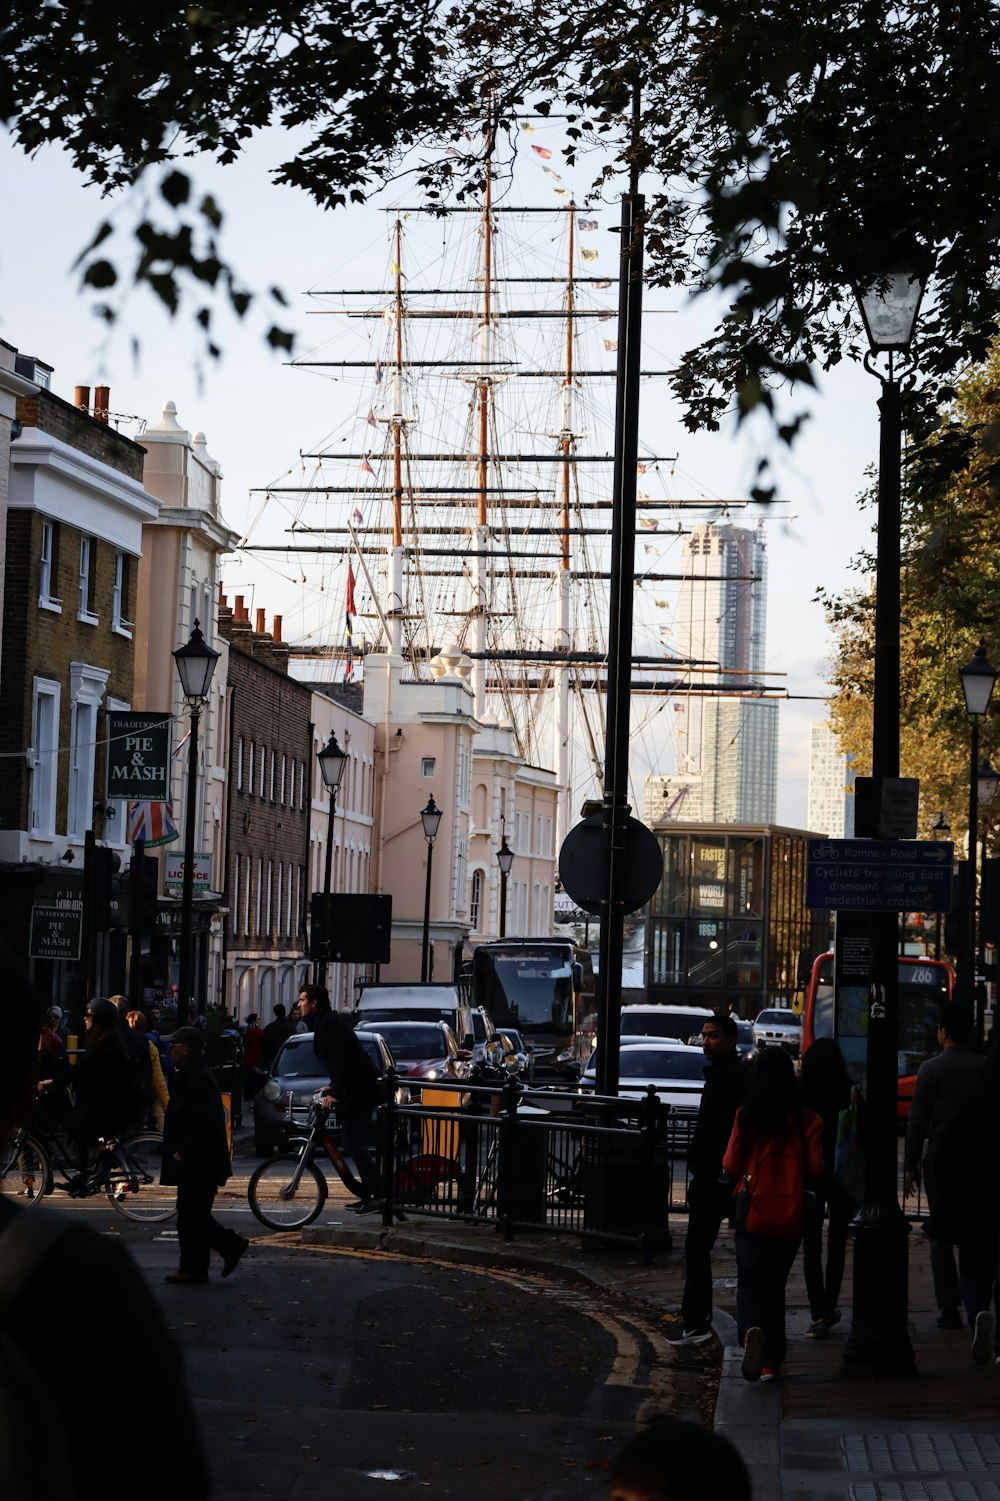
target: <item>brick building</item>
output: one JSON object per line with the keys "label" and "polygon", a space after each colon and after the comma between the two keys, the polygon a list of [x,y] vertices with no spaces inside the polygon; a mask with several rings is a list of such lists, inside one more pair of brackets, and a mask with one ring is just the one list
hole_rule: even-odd
{"label": "brick building", "polygon": [[[75,406],[46,387],[50,369],[38,361],[18,359],[17,368],[32,388],[16,398],[17,435],[10,446],[0,679],[0,750],[5,762],[0,784],[0,900],[25,952],[31,906],[40,899],[72,901],[82,888],[83,847],[87,832],[124,851],[125,808],[105,797],[106,716],[109,710],[132,708],[134,685],[134,628],[137,572],[144,523],[154,520],[159,506],[142,488],[143,448],[107,425],[107,391],[97,388],[94,413],[88,412],[89,390],[77,387]],[[77,999],[78,970],[72,959],[35,958],[33,964],[37,988],[60,1004]],[[124,973],[124,934],[101,941],[99,983],[121,986]]]}

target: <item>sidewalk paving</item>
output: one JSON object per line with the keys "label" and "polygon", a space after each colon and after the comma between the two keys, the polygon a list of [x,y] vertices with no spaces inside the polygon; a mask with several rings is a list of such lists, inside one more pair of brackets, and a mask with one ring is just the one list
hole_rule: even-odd
{"label": "sidewalk paving", "polygon": [[[996,1501],[1000,1501],[1000,1368],[972,1366],[970,1331],[938,1331],[926,1242],[918,1228],[909,1240],[911,1334],[918,1374],[903,1378],[860,1376],[842,1369],[842,1356],[851,1318],[851,1248],[841,1302],[843,1321],[824,1341],[805,1338],[809,1318],[800,1257],[788,1284],[789,1354],[784,1381],[769,1386],[743,1382],[735,1332],[735,1255],[731,1233],[721,1235],[714,1260],[717,1333],[724,1344],[714,1426],[734,1441],[752,1470],[756,1501]],[[373,1249],[488,1267],[518,1268],[577,1280],[627,1296],[675,1325],[683,1284],[683,1220],[674,1223],[675,1249],[645,1265],[635,1253],[592,1249],[573,1237],[524,1233],[505,1243],[493,1226],[416,1216],[388,1231],[368,1221],[348,1226],[315,1226],[302,1232],[302,1243]]]}

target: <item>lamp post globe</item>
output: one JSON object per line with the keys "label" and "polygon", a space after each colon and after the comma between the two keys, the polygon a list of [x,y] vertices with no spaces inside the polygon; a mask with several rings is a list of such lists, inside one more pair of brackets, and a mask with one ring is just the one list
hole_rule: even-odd
{"label": "lamp post globe", "polygon": [[500,877],[498,936],[503,939],[506,935],[506,919],[507,883],[514,859],[514,852],[509,848],[504,832],[501,845],[496,854]]}
{"label": "lamp post globe", "polygon": [[208,697],[215,668],[221,654],[206,642],[196,617],[189,640],[173,652],[183,696],[191,712],[186,787],[184,863],[181,902],[181,927],[178,959],[177,1024],[186,1023],[193,1005],[198,1014],[204,1011],[205,998],[200,982],[195,975],[193,933],[193,891],[199,758],[199,738],[201,710]]}

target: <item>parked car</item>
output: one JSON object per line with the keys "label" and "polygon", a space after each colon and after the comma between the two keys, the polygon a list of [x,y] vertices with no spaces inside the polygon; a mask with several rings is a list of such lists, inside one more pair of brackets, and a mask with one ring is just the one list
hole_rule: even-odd
{"label": "parked car", "polygon": [[703,1025],[714,1014],[710,1009],[693,1006],[679,1006],[664,1004],[637,1003],[623,1006],[621,1010],[621,1035],[623,1040],[629,1036],[647,1036],[672,1038],[685,1044],[697,1042],[700,1037]]}
{"label": "parked car", "polygon": [[480,1064],[486,1061],[487,1049],[497,1032],[488,1011],[481,1007],[470,1007],[458,985],[443,983],[386,983],[365,986],[358,1003],[358,1025],[365,1025],[402,1021],[419,1022],[444,1022],[451,1028],[460,1048],[471,1052],[473,1061]]}
{"label": "parked car", "polygon": [[752,1025],[755,1049],[758,1053],[768,1046],[782,1046],[794,1057],[798,1058],[801,1046],[802,1026],[801,1017],[786,1008],[769,1008],[759,1013]]}
{"label": "parked car", "polygon": [[447,1079],[464,1080],[469,1076],[472,1059],[471,1050],[460,1048],[450,1026],[444,1022],[392,1021],[378,1023],[360,1022],[357,1030],[359,1037],[376,1028],[391,1050],[399,1076],[410,1080],[438,1081]]}
{"label": "parked car", "polygon": [[737,1038],[736,1049],[741,1061],[750,1062],[755,1055],[756,1049],[752,1023],[745,1020],[737,1019]]}
{"label": "parked car", "polygon": [[[329,1085],[330,1075],[316,1055],[313,1045],[313,1033],[293,1034],[282,1045],[253,1101],[254,1150],[260,1156],[287,1149],[292,1129],[301,1129],[305,1121],[305,1114],[316,1093]],[[393,1056],[384,1038],[373,1029],[362,1034],[359,1029],[357,1035],[381,1077],[394,1065]],[[397,1104],[409,1104],[409,1090],[402,1085],[397,1091]]]}
{"label": "parked car", "polygon": [[534,1057],[531,1045],[525,1043],[519,1031],[509,1028],[505,1028],[496,1035],[503,1049],[503,1065],[510,1073],[514,1074],[524,1083],[531,1083],[534,1079]]}
{"label": "parked car", "polygon": [[[653,1085],[661,1102],[691,1114],[697,1111],[704,1085],[706,1062],[702,1049],[659,1036],[632,1036],[621,1040],[619,1070],[619,1097],[644,1096],[649,1085]],[[589,1061],[581,1079],[581,1088],[592,1090],[596,1088],[596,1052]]]}

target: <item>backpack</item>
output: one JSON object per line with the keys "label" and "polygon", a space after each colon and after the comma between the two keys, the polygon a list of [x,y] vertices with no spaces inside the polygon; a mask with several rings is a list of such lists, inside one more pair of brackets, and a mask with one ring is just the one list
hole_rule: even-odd
{"label": "backpack", "polygon": [[738,1227],[763,1238],[779,1240],[796,1240],[802,1235],[807,1205],[804,1166],[805,1144],[801,1136],[788,1132],[756,1145],[737,1194],[736,1219]]}
{"label": "backpack", "polygon": [[73,1473],[68,1436],[63,1425],[59,1405],[43,1375],[26,1358],[4,1331],[9,1313],[20,1297],[27,1282],[44,1261],[51,1248],[77,1226],[72,1218],[42,1207],[18,1210],[16,1218],[0,1234],[0,1493],[5,1501],[78,1501],[79,1491]]}
{"label": "backpack", "polygon": [[860,1115],[863,1105],[861,1093],[856,1086],[852,1086],[850,1104],[839,1112],[833,1170],[834,1181],[849,1206],[856,1209],[863,1202],[865,1183],[865,1159],[860,1130]]}

